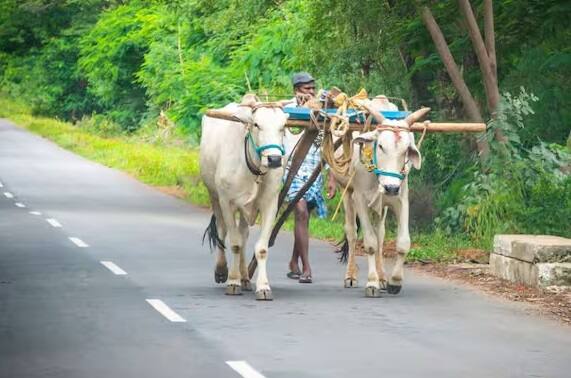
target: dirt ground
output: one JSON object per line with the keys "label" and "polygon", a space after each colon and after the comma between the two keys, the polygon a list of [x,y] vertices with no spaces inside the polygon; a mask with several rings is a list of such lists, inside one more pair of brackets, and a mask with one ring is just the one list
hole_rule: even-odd
{"label": "dirt ground", "polygon": [[528,303],[536,311],[541,315],[550,317],[571,326],[571,290],[569,290],[558,293],[536,288],[532,288],[519,284],[514,283],[495,277],[488,272],[488,264],[482,264],[464,263],[451,265],[441,264],[430,264],[415,263],[407,265],[417,272],[431,275],[450,280],[471,286],[492,295],[501,297],[512,301]]}
{"label": "dirt ground", "polygon": [[183,188],[178,186],[159,186],[155,188],[164,193],[181,199],[185,199],[186,195],[186,194]]}
{"label": "dirt ground", "polygon": [[[408,267],[419,273],[433,276],[463,284],[482,291],[488,294],[516,302],[521,302],[531,305],[533,311],[571,326],[571,290],[560,292],[553,292],[541,289],[528,287],[498,278],[489,273],[488,258],[488,252],[477,249],[465,249],[456,251],[457,263],[451,264],[424,262],[407,263]],[[385,243],[383,255],[388,258],[394,257],[396,253],[395,240],[390,240]],[[360,240],[357,246],[357,255],[365,255]]]}

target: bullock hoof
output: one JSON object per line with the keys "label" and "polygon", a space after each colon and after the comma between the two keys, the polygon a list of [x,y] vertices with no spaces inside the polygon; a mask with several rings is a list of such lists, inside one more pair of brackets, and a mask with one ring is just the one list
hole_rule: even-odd
{"label": "bullock hoof", "polygon": [[358,280],[356,279],[350,278],[346,278],[344,281],[344,287],[347,288],[356,288],[358,285]]}
{"label": "bullock hoof", "polygon": [[225,295],[240,295],[242,294],[240,285],[231,284],[226,287]]}
{"label": "bullock hoof", "polygon": [[252,291],[252,286],[250,280],[241,280],[241,287],[243,291]]}
{"label": "bullock hoof", "polygon": [[227,267],[222,267],[224,268],[216,268],[215,272],[214,273],[215,282],[218,283],[223,283],[227,281],[228,275],[228,271]]}
{"label": "bullock hoof", "polygon": [[272,293],[271,290],[258,290],[260,291],[256,291],[255,296],[256,296],[256,300],[265,301],[272,301],[273,299]]}
{"label": "bullock hoof", "polygon": [[387,292],[387,283],[388,285],[387,281],[383,280],[380,280],[379,282],[380,286],[380,290],[383,292]]}
{"label": "bullock hoof", "polygon": [[400,290],[401,292],[402,285],[395,285],[389,284],[388,283],[387,288],[388,293],[394,295],[399,294]]}
{"label": "bullock hoof", "polygon": [[381,295],[381,291],[380,289],[373,286],[367,286],[365,292],[365,296],[368,297],[374,298],[382,296]]}

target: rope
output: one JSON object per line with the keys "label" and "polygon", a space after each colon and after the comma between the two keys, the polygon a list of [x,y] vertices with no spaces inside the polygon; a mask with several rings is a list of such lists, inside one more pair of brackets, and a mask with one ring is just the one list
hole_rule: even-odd
{"label": "rope", "polygon": [[[352,134],[349,130],[350,122],[347,113],[349,108],[364,110],[361,101],[368,99],[368,93],[363,89],[354,96],[349,97],[343,92],[336,96],[333,100],[334,104],[338,106],[336,114],[331,116],[324,114],[324,118],[330,117],[330,126],[325,135],[322,148],[322,153],[325,160],[330,167],[330,169],[340,176],[348,176],[353,152]],[[336,157],[333,147],[333,136],[341,139],[343,144],[342,154]],[[370,114],[363,126],[363,132],[368,131],[372,126],[372,117]]]}
{"label": "rope", "polygon": [[421,137],[417,145],[417,148],[419,151],[421,146],[427,131],[427,127],[430,122],[431,121],[424,121],[423,124],[424,127],[423,130]]}
{"label": "rope", "polygon": [[355,169],[350,177],[348,182],[344,189],[339,202],[333,215],[331,219],[333,221],[335,220],[338,213],[342,204],[347,191],[355,175],[356,171]]}

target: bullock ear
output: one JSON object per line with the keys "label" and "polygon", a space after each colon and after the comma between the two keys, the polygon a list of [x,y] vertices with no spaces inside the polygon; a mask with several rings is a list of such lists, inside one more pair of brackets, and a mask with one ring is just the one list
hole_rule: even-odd
{"label": "bullock ear", "polygon": [[422,158],[420,152],[416,146],[413,140],[413,142],[409,147],[407,152],[409,161],[411,162],[413,167],[418,170],[420,170],[421,166]]}
{"label": "bullock ear", "polygon": [[235,117],[240,121],[247,124],[253,123],[253,115],[252,108],[248,106],[238,106],[233,115]]}
{"label": "bullock ear", "polygon": [[373,131],[361,134],[353,139],[353,143],[359,144],[362,143],[370,143],[374,142],[377,138],[377,131]]}

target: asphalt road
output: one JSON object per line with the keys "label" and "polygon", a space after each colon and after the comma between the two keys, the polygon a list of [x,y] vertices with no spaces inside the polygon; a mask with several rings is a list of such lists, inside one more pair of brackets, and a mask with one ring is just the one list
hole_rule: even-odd
{"label": "asphalt road", "polygon": [[[282,233],[270,251],[268,268],[275,301],[258,303],[251,292],[239,297],[224,296],[224,286],[213,283],[213,256],[201,243],[201,235],[209,220],[210,213],[148,187],[122,173],[84,159],[62,149],[52,143],[0,120],[0,339],[0,377],[277,377],[569,377],[571,373],[571,329],[529,313],[525,306],[499,300],[441,280],[417,276],[408,270],[402,294],[375,299],[364,298],[364,289],[343,289],[344,266],[338,264],[327,243],[311,241],[314,284],[301,284],[286,278],[288,256],[292,245],[292,234]],[[361,259],[361,287],[365,280],[365,261]]]}

